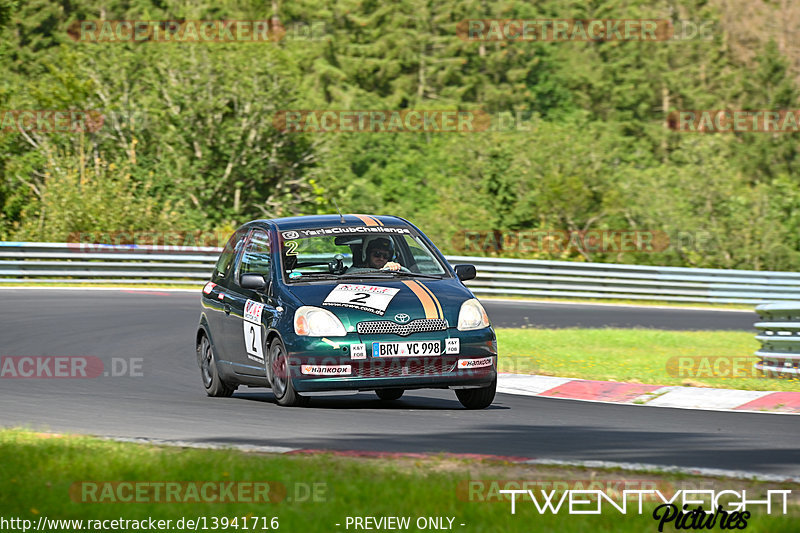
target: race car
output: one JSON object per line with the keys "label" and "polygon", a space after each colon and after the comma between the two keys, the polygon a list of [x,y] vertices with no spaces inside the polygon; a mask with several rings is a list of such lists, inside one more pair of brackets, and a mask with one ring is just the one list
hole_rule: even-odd
{"label": "race car", "polygon": [[407,389],[451,388],[466,409],[483,409],[493,403],[497,381],[497,340],[485,309],[463,282],[476,276],[475,266],[466,264],[451,266],[430,240],[410,222],[398,217],[347,214],[295,217],[252,221],[237,229],[224,247],[210,279],[202,291],[202,308],[195,341],[203,384],[209,396],[231,396],[239,385],[271,388],[278,404],[285,406],[306,406],[311,397],[374,391],[381,400],[398,400]]}

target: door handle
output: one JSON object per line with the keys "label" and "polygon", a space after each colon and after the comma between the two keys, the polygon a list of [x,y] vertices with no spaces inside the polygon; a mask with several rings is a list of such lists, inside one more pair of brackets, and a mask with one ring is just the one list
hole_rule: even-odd
{"label": "door handle", "polygon": [[231,306],[228,304],[223,304],[223,309],[226,315],[229,315],[231,311]]}

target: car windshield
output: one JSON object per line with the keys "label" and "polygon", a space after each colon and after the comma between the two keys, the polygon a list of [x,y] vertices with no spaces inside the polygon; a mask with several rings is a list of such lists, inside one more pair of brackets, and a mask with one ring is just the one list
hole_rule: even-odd
{"label": "car windshield", "polygon": [[321,279],[338,279],[376,277],[450,277],[448,271],[423,239],[409,228],[393,228],[383,227],[379,230],[366,232],[377,228],[322,228],[318,230],[281,231],[282,251],[282,267],[286,280],[290,282],[314,281]]}

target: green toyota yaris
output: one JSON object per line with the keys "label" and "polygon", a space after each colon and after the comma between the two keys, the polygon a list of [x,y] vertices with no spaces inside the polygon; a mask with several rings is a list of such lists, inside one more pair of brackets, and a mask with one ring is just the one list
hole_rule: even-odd
{"label": "green toyota yaris", "polygon": [[468,410],[488,407],[494,399],[497,380],[497,340],[484,308],[462,281],[476,277],[474,265],[450,265],[428,238],[410,222],[398,217],[349,214],[299,217],[252,221],[239,228],[228,241],[203,292],[201,316],[196,336],[197,356],[205,389],[210,396],[231,396],[239,385],[271,387],[279,405],[304,406],[312,396],[374,391],[383,400],[397,400],[408,389],[453,388],[459,400]]}

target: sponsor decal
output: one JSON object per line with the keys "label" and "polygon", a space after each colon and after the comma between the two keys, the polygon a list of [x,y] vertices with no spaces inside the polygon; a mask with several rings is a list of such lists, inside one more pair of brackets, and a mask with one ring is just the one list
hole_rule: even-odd
{"label": "sponsor decal", "polygon": [[492,366],[493,362],[493,357],[484,357],[486,358],[470,359],[459,359],[457,365],[459,369],[478,368],[483,367]]}
{"label": "sponsor decal", "polygon": [[460,338],[450,338],[445,340],[446,349],[445,354],[458,354],[460,350]]}
{"label": "sponsor decal", "polygon": [[220,292],[218,296],[219,301],[220,300],[224,300],[225,293],[224,292]]}
{"label": "sponsor decal", "polygon": [[303,375],[347,375],[351,374],[351,365],[330,365],[326,366],[304,365],[300,368]]}
{"label": "sponsor decal", "polygon": [[264,304],[259,303],[248,299],[245,303],[243,317],[243,329],[245,348],[249,359],[260,362],[264,362],[261,321]]}
{"label": "sponsor decal", "polygon": [[323,305],[335,306],[351,308],[369,312],[382,316],[391,301],[400,289],[376,286],[356,284],[339,284],[330,292],[324,301]]}
{"label": "sponsor decal", "polygon": [[329,235],[358,234],[371,234],[375,233],[384,234],[412,234],[409,228],[379,226],[376,222],[368,226],[339,226],[335,227],[307,229],[280,233],[285,240],[292,240],[300,238],[306,238]]}
{"label": "sponsor decal", "polygon": [[366,347],[364,343],[359,343],[357,344],[352,344],[350,347],[351,359],[358,360],[362,359],[366,359]]}
{"label": "sponsor decal", "polygon": [[216,284],[212,282],[207,282],[203,289],[203,292],[208,295],[211,294],[211,293],[216,286]]}
{"label": "sponsor decal", "polygon": [[245,320],[257,323],[261,323],[262,313],[264,308],[264,304],[253,301],[248,299],[245,304],[244,309],[244,320]]}

